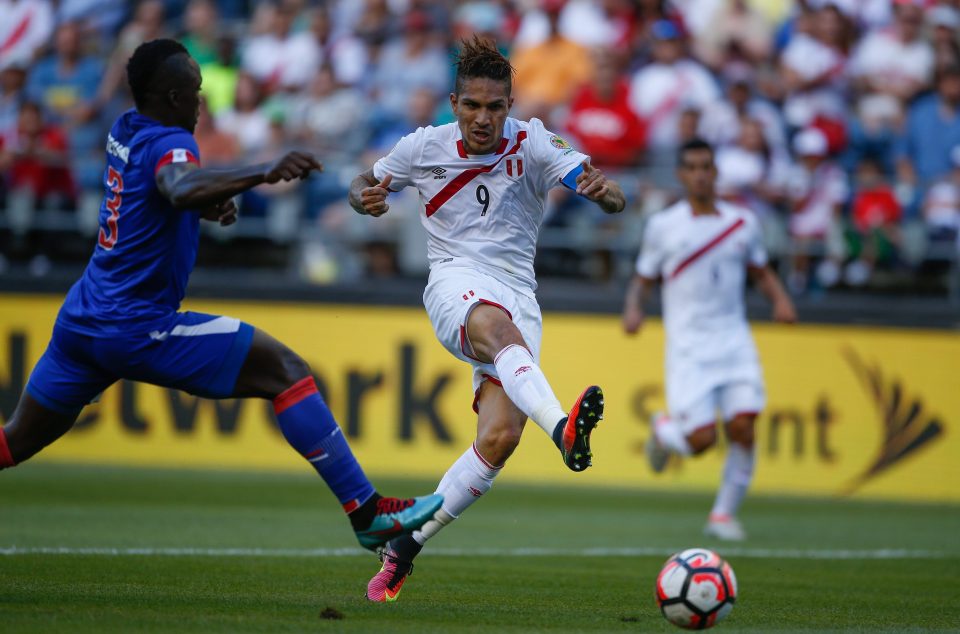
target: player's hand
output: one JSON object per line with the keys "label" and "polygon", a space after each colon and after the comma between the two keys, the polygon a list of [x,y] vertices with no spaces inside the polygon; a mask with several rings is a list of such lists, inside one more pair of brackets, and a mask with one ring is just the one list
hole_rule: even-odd
{"label": "player's hand", "polygon": [[322,171],[324,166],[309,152],[290,151],[270,166],[264,174],[264,182],[271,184],[281,181],[290,181],[298,178],[303,179],[307,177],[311,171]]}
{"label": "player's hand", "polygon": [[645,318],[645,314],[641,309],[633,307],[625,307],[622,317],[622,322],[623,328],[626,334],[631,335],[638,333],[641,328]]}
{"label": "player's hand", "polygon": [[773,317],[776,322],[783,323],[796,323],[797,319],[798,319],[796,311],[791,301],[785,299],[774,304],[773,309]]}
{"label": "player's hand", "polygon": [[597,202],[601,201],[609,191],[605,175],[599,170],[595,168],[586,161],[581,164],[583,171],[576,177],[577,188],[576,193],[581,195],[592,201]]}
{"label": "player's hand", "polygon": [[378,184],[362,189],[360,195],[360,201],[365,213],[374,217],[378,217],[386,213],[389,209],[386,199],[390,192],[388,187],[392,181],[392,174],[387,174]]}
{"label": "player's hand", "polygon": [[231,198],[223,202],[209,207],[200,211],[201,218],[210,221],[216,221],[222,226],[228,226],[234,224],[237,220],[239,210],[234,200]]}

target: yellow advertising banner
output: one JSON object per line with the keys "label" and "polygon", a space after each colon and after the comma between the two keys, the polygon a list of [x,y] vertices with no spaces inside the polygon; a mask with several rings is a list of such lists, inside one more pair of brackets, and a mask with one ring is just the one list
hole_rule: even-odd
{"label": "yellow advertising banner", "polygon": [[[960,335],[955,332],[887,329],[847,326],[757,324],[753,329],[764,366],[769,405],[758,421],[758,468],[754,491],[960,502]],[[327,400],[365,468],[372,474],[439,478],[474,439],[475,425],[470,367],[452,357],[436,341],[423,309],[347,305],[192,301],[183,308],[238,317],[278,337],[309,361]],[[605,421],[593,436],[594,467],[581,475],[565,469],[553,444],[535,425],[528,425],[523,442],[501,477],[506,480],[564,484],[710,490],[716,488],[724,454],[716,451],[671,465],[665,474],[654,476],[642,456],[651,412],[664,409],[663,332],[660,322],[650,321],[638,338],[624,336],[616,316],[545,314],[542,365],[560,400],[569,403],[589,383],[602,385],[606,400]],[[139,465],[284,469],[309,469],[277,431],[269,402],[260,401],[211,401],[148,385],[121,382],[108,389],[99,401],[85,409],[75,428],[36,459]],[[60,302],[60,297],[0,296],[0,415],[9,417],[34,363],[45,349]]]}

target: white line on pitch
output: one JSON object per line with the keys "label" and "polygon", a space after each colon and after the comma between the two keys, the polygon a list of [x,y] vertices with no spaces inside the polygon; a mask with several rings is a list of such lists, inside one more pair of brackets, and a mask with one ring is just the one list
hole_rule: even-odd
{"label": "white line on pitch", "polygon": [[[83,547],[12,547],[0,547],[0,555],[10,556],[23,555],[161,556],[172,557],[184,556],[221,557],[323,557],[370,556],[371,552],[357,548],[303,549],[220,548],[147,547],[133,548]],[[958,555],[928,550],[888,549],[857,550],[847,549],[778,549],[772,548],[716,547],[725,558],[868,560],[954,558]],[[481,548],[473,549],[439,548],[427,551],[430,556],[466,556],[489,557],[527,556],[536,557],[563,556],[606,557],[657,556],[668,557],[684,548],[635,547],[631,548],[589,548],[574,550],[555,548]]]}

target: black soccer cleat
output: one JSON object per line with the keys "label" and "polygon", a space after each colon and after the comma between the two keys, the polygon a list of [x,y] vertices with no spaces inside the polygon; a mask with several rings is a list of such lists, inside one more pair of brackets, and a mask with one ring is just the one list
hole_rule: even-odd
{"label": "black soccer cleat", "polygon": [[589,442],[591,433],[603,418],[603,411],[604,403],[602,390],[597,386],[591,386],[586,389],[576,401],[567,418],[562,424],[564,425],[560,449],[565,464],[573,471],[582,471],[592,465],[592,455]]}

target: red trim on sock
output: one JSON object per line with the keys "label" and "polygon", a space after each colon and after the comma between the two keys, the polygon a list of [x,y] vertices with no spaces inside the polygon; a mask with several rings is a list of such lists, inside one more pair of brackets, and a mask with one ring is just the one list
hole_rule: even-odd
{"label": "red trim on sock", "polygon": [[15,466],[15,463],[10,452],[4,431],[0,426],[0,469]]}
{"label": "red trim on sock", "polygon": [[355,499],[343,504],[342,507],[345,513],[349,514],[358,509],[361,505],[358,499]]}
{"label": "red trim on sock", "polygon": [[273,401],[274,412],[278,415],[287,409],[297,404],[309,396],[319,392],[313,377],[307,377],[297,382],[279,395]]}
{"label": "red trim on sock", "polygon": [[488,468],[493,470],[497,470],[501,469],[503,465],[497,466],[493,465],[483,457],[477,449],[475,443],[473,443],[472,448],[475,454],[480,461]]}

